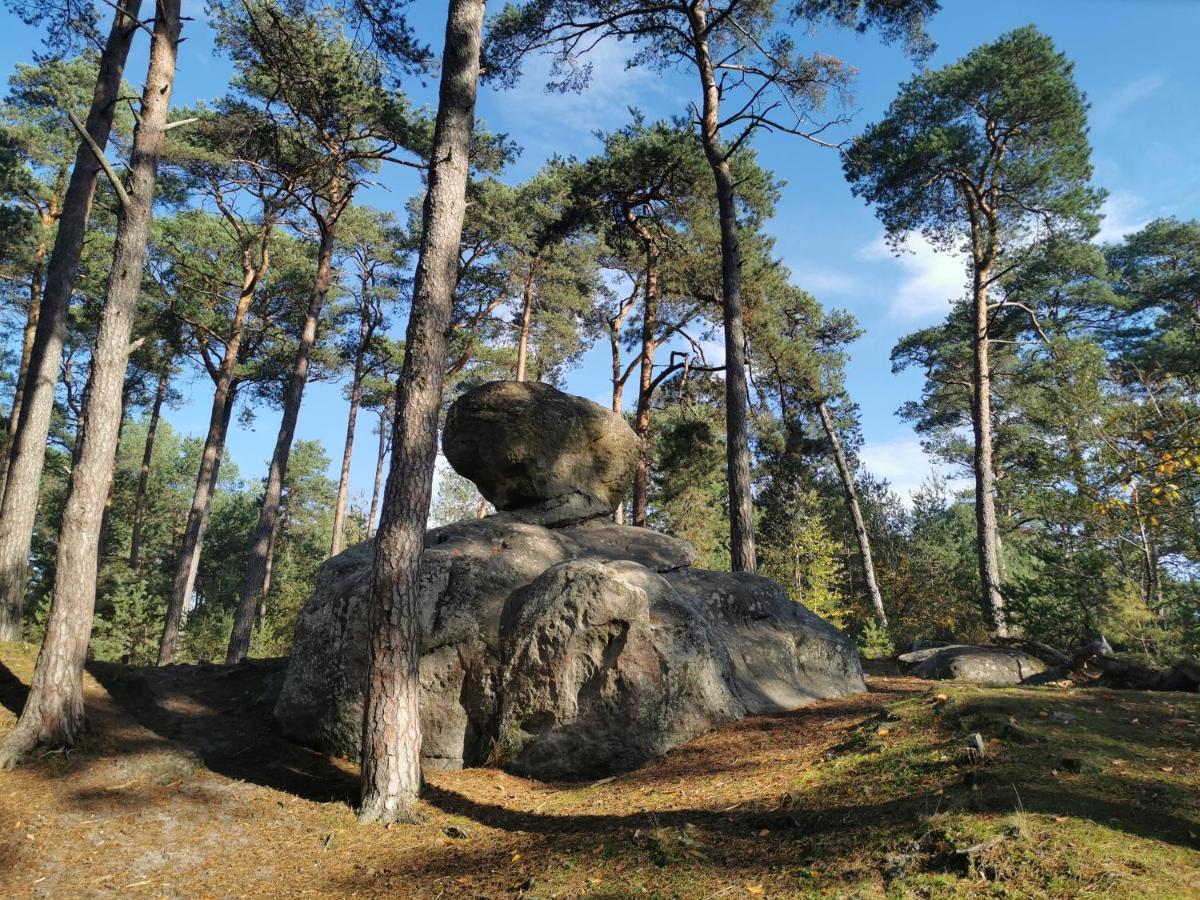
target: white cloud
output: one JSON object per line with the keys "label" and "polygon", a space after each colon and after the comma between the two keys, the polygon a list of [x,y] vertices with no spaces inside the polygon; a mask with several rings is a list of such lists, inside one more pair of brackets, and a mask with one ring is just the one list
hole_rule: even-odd
{"label": "white cloud", "polygon": [[1142,202],[1131,194],[1116,192],[1109,194],[1104,201],[1102,207],[1103,220],[1095,240],[1100,243],[1106,243],[1119,241],[1129,234],[1138,231],[1151,220],[1142,210]]}
{"label": "white cloud", "polygon": [[903,272],[900,282],[887,303],[889,316],[898,321],[909,322],[941,318],[947,313],[951,302],[964,294],[966,281],[965,262],[959,253],[935,248],[929,241],[919,234],[912,234],[905,240],[903,252],[896,256],[882,236],[861,249],[860,256],[868,260],[893,260]]}
{"label": "white cloud", "polygon": [[649,116],[664,92],[664,82],[644,68],[626,68],[625,48],[612,41],[604,41],[588,52],[581,62],[592,65],[593,76],[587,88],[581,93],[546,91],[545,86],[550,79],[552,60],[547,54],[530,58],[524,66],[522,77],[513,89],[497,91],[491,103],[499,116],[489,116],[489,125],[510,132],[537,160],[561,150],[566,136],[587,138],[596,130],[611,130],[628,121],[628,108],[633,107],[644,109]]}
{"label": "white cloud", "polygon": [[1160,73],[1140,77],[1126,84],[1115,92],[1094,104],[1091,117],[1093,124],[1099,129],[1104,129],[1118,123],[1122,116],[1157,93],[1167,82],[1167,78]]}
{"label": "white cloud", "polygon": [[[945,476],[949,474],[943,464],[929,456],[915,437],[901,437],[879,442],[866,442],[858,454],[862,465],[876,477],[888,481],[892,489],[907,504],[911,503],[912,495],[935,471]],[[964,486],[966,482],[959,478],[946,478],[952,491]]]}

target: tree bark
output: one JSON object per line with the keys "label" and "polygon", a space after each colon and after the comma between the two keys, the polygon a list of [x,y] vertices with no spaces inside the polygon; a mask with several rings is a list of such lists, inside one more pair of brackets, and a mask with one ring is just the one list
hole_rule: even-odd
{"label": "tree bark", "polygon": [[996,507],[991,398],[990,348],[987,283],[989,276],[989,264],[978,262],[973,268],[973,305],[974,309],[972,422],[974,441],[973,463],[975,483],[976,542],[983,611],[990,630],[997,637],[1008,637],[1008,624],[1002,588],[998,523]]}
{"label": "tree bark", "polygon": [[740,239],[738,231],[735,186],[720,132],[720,92],[709,53],[705,6],[697,3],[687,8],[703,95],[700,134],[704,151],[715,179],[721,232],[723,321],[725,338],[726,446],[730,525],[730,550],[732,570],[752,572],[757,569],[753,525],[753,505],[750,461]]}
{"label": "tree bark", "polygon": [[[612,399],[611,408],[615,413],[620,414],[622,410],[624,382],[622,378],[622,371],[619,338],[620,324],[624,317],[623,308],[618,317],[609,323],[609,335],[612,358]],[[613,519],[616,524],[625,524],[625,504],[623,499],[614,511]]]}
{"label": "tree bark", "polygon": [[237,391],[236,371],[245,334],[246,321],[258,287],[270,264],[270,225],[259,233],[259,254],[257,262],[252,261],[249,243],[242,250],[242,282],[216,377],[209,423],[191,505],[176,566],[159,648],[158,665],[168,665],[174,661],[180,628],[195,584],[213,495],[219,482],[219,472]]}
{"label": "tree bark", "polygon": [[[67,324],[67,314],[79,264],[100,165],[85,143],[79,144],[48,267],[15,436],[11,446],[4,497],[0,512],[0,640],[16,640],[19,636],[29,552],[48,435]],[[116,15],[100,59],[97,82],[85,127],[95,144],[102,149],[107,145],[128,52],[137,23],[140,0],[125,0]]]}
{"label": "tree bark", "polygon": [[382,487],[384,464],[388,447],[388,431],[387,424],[391,420],[393,405],[390,399],[380,413],[378,450],[372,497],[368,519],[368,536],[374,538],[376,531],[376,516]]}
{"label": "tree bark", "polygon": [[283,414],[270,466],[259,517],[250,548],[226,658],[227,665],[243,661],[248,653],[259,597],[262,593],[272,533],[276,527],[290,452],[307,378],[320,317],[327,295],[332,273],[332,260],[335,238],[335,222],[322,223],[316,275],[284,402]]}
{"label": "tree bark", "polygon": [[869,538],[853,477],[840,442],[834,422],[825,401],[818,403],[818,412],[835,460],[858,544],[864,579],[877,625],[885,631],[888,627],[888,622],[881,594],[877,582]]}
{"label": "tree bark", "polygon": [[[640,291],[640,282],[635,279],[633,291],[628,299],[621,301],[615,316],[607,322],[611,356],[612,410],[619,415],[622,411],[624,388],[630,369],[623,369],[620,346],[620,334],[621,328]],[[613,519],[616,524],[624,524],[626,517],[625,503],[623,499],[614,512]]]}
{"label": "tree bark", "polygon": [[422,219],[422,239],[414,284],[403,365],[397,385],[392,457],[377,540],[368,610],[369,645],[362,747],[361,821],[411,821],[417,817],[416,806],[422,782],[420,763],[419,668],[421,632],[418,608],[419,571],[431,498],[447,343],[466,200],[470,148],[479,73],[484,0],[450,0],[436,124]]}
{"label": "tree bark", "polygon": [[259,597],[259,601],[256,611],[256,622],[261,623],[265,619],[267,608],[267,600],[272,582],[273,566],[279,533],[286,527],[286,514],[280,517],[270,536],[264,572],[263,585]]}
{"label": "tree bark", "polygon": [[[97,565],[97,576],[103,563],[111,531],[111,520],[115,486],[115,452],[113,465],[114,477],[110,477],[109,484],[104,503],[98,540]],[[119,423],[114,446],[119,449],[127,419],[128,399],[133,386],[127,378],[121,394],[120,403]]]}
{"label": "tree bark", "polygon": [[650,237],[644,236],[647,260],[640,356],[639,389],[634,430],[639,442],[638,458],[634,477],[632,525],[646,528],[648,509],[648,448],[653,375],[653,360],[657,348],[658,266],[659,256]]}
{"label": "tree bark", "polygon": [[204,538],[211,510],[211,502],[219,483],[219,473],[236,398],[237,382],[231,378],[228,382],[219,379],[214,395],[208,428],[193,496],[176,563],[176,569],[168,601],[157,661],[160,667],[174,662],[180,633],[189,601],[193,593],[203,548]]}
{"label": "tree bark", "polygon": [[7,426],[8,441],[0,458],[0,503],[2,503],[3,490],[6,485],[11,452],[21,414],[24,391],[27,383],[37,326],[40,314],[47,248],[44,236],[35,252],[35,261],[29,284],[30,303],[26,324],[23,331],[22,351],[10,414]]}
{"label": "tree bark", "polygon": [[540,262],[535,256],[530,262],[529,271],[526,278],[523,291],[523,297],[522,316],[519,328],[517,360],[515,374],[515,381],[520,382],[526,381],[527,358],[533,306],[533,289]]}
{"label": "tree bark", "polygon": [[143,521],[157,429],[160,419],[162,406],[168,390],[170,378],[170,365],[165,365],[159,377],[149,418],[132,516],[129,562],[130,569],[136,571],[140,562]]}
{"label": "tree bark", "polygon": [[91,366],[91,387],[87,394],[79,465],[72,473],[59,532],[56,571],[47,630],[22,715],[0,751],[0,767],[8,766],[38,745],[72,745],[83,727],[82,673],[93,622],[99,533],[104,504],[112,478],[130,342],[151,224],[158,163],[174,78],[181,21],[179,0],[159,0],[140,117],[130,156],[128,202],[121,208],[111,269]]}
{"label": "tree bark", "polygon": [[372,325],[372,307],[370,302],[369,279],[364,275],[362,287],[363,292],[358,341],[356,349],[344,448],[334,513],[330,553],[331,558],[341,552],[344,547],[344,525],[349,486],[349,480],[357,416],[361,402],[366,353],[374,329]]}

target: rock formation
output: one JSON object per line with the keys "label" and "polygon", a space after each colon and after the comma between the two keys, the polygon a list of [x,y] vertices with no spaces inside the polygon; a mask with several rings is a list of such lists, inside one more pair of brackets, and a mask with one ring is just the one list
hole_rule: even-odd
{"label": "rock formation", "polygon": [[930,648],[901,655],[898,659],[903,663],[916,663],[908,673],[918,678],[959,680],[989,686],[1009,686],[1019,684],[1047,672],[1049,667],[1040,659],[1029,653],[1011,647],[954,645]]}
{"label": "rock formation", "polygon": [[[516,772],[546,778],[591,777],[629,769],[717,725],[751,714],[779,711],[865,689],[858,655],[847,637],[791,599],[781,587],[760,576],[693,569],[694,550],[682,541],[642,528],[616,525],[608,518],[626,490],[636,455],[636,438],[619,415],[545,385],[496,382],[475,389],[452,405],[442,441],[449,461],[503,511],[486,518],[460,522],[428,532],[422,570],[423,657],[421,662],[423,757],[430,769],[496,763]],[[369,542],[350,549],[322,566],[313,595],[299,617],[289,668],[275,714],[286,732],[321,749],[353,757],[359,749],[366,654],[366,607],[373,551]]]}

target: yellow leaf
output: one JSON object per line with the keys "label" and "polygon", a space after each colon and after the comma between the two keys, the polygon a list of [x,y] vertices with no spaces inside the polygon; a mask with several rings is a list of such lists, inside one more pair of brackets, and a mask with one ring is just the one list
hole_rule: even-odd
{"label": "yellow leaf", "polygon": [[511,862],[516,863],[521,859],[521,854],[518,852],[514,852],[511,857]]}
{"label": "yellow leaf", "polygon": [[747,894],[754,896],[763,896],[765,892],[764,888],[760,885],[749,885],[746,889]]}

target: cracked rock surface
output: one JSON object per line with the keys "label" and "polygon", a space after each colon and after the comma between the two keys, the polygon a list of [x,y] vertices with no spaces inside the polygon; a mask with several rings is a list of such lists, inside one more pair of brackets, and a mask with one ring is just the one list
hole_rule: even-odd
{"label": "cracked rock surface", "polygon": [[[693,550],[685,541],[601,519],[553,528],[501,514],[430,530],[423,559],[421,605],[424,640],[421,667],[424,765],[440,769],[495,763],[515,772],[542,778],[594,777],[630,769],[711,728],[746,715],[778,711],[865,690],[859,658],[853,644],[842,633],[791,599],[779,585],[759,576],[692,569]],[[351,757],[358,756],[367,647],[366,614],[373,550],[366,542],[328,561],[321,569],[313,595],[299,617],[290,664],[274,715],[287,733],[322,750]]]}

